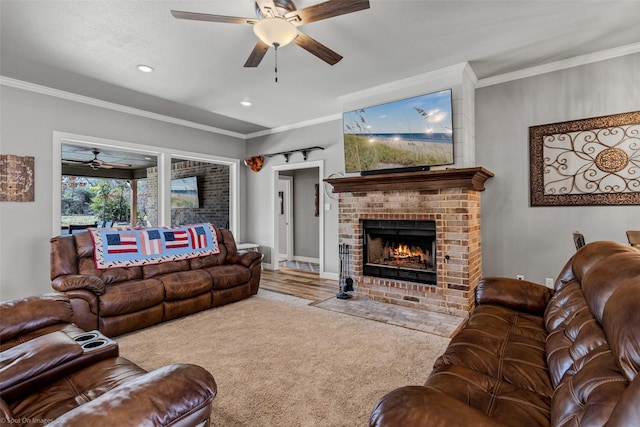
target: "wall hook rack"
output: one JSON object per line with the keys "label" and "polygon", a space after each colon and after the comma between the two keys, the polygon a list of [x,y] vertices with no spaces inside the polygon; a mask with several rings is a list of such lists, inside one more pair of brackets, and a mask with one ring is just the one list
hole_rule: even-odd
{"label": "wall hook rack", "polygon": [[269,154],[265,154],[264,156],[269,157],[274,157],[279,155],[283,155],[286,163],[288,163],[291,155],[298,152],[302,153],[304,162],[305,160],[306,162],[309,152],[317,150],[324,150],[324,147],[319,146],[311,147],[293,150]]}

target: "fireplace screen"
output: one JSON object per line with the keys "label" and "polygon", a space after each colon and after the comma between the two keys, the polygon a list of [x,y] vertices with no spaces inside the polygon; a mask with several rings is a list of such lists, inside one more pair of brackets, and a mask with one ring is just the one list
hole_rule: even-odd
{"label": "fireplace screen", "polygon": [[364,257],[363,274],[371,276],[416,282],[436,285],[435,221],[366,220],[363,223],[363,249]]}

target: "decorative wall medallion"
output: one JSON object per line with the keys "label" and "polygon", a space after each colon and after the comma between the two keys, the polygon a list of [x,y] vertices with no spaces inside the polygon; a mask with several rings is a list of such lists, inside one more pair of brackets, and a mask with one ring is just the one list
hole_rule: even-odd
{"label": "decorative wall medallion", "polygon": [[631,205],[640,204],[640,111],[608,116],[530,127],[530,152],[531,206],[600,205]]}
{"label": "decorative wall medallion", "polygon": [[14,155],[0,155],[0,201],[14,201],[21,202],[34,201],[34,157],[28,156],[23,157]]}

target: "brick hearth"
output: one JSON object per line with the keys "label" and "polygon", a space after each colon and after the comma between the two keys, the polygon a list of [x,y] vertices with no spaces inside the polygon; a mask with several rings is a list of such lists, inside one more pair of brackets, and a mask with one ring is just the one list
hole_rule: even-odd
{"label": "brick hearth", "polygon": [[[482,273],[481,228],[481,201],[480,192],[484,190],[484,182],[494,174],[482,168],[467,168],[356,177],[336,178],[328,181],[340,195],[339,204],[339,242],[351,245],[351,272],[356,284],[356,290],[360,296],[379,301],[465,317],[473,307],[475,290]],[[432,220],[436,222],[437,286],[365,276],[362,268],[363,254],[363,238],[362,221],[369,219],[394,220]]]}

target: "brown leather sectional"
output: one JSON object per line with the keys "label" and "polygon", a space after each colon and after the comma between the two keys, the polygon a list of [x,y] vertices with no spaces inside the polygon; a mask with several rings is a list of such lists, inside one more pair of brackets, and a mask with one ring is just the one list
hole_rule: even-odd
{"label": "brown leather sectional", "polygon": [[560,426],[594,426],[625,427],[640,426],[640,250],[613,242],[594,242],[583,247],[569,260],[558,277],[554,291],[536,283],[504,278],[485,278],[479,285],[476,296],[477,305],[466,325],[451,341],[446,351],[437,361],[424,386],[407,386],[392,391],[379,400],[370,416],[370,426],[476,426],[508,426],[521,427]]}
{"label": "brown leather sectional", "polygon": [[61,294],[46,294],[0,304],[0,388],[2,392],[0,403],[0,424],[15,426],[95,426],[198,426],[209,425],[213,400],[216,394],[216,383],[210,373],[198,366],[186,364],[174,364],[148,372],[125,358],[119,357],[117,343],[95,331],[86,332],[72,324],[72,309],[69,300]]}
{"label": "brown leather sectional", "polygon": [[238,253],[233,235],[228,229],[216,229],[220,250],[219,254],[178,261],[165,262],[160,264],[131,267],[122,267],[97,270],[94,261],[94,245],[89,232],[85,231],[75,234],[59,236],[51,239],[51,276],[53,289],[64,294],[70,299],[75,323],[84,330],[98,330],[111,337],[213,307],[219,306],[246,298],[258,292],[261,270],[262,254],[256,252]]}

